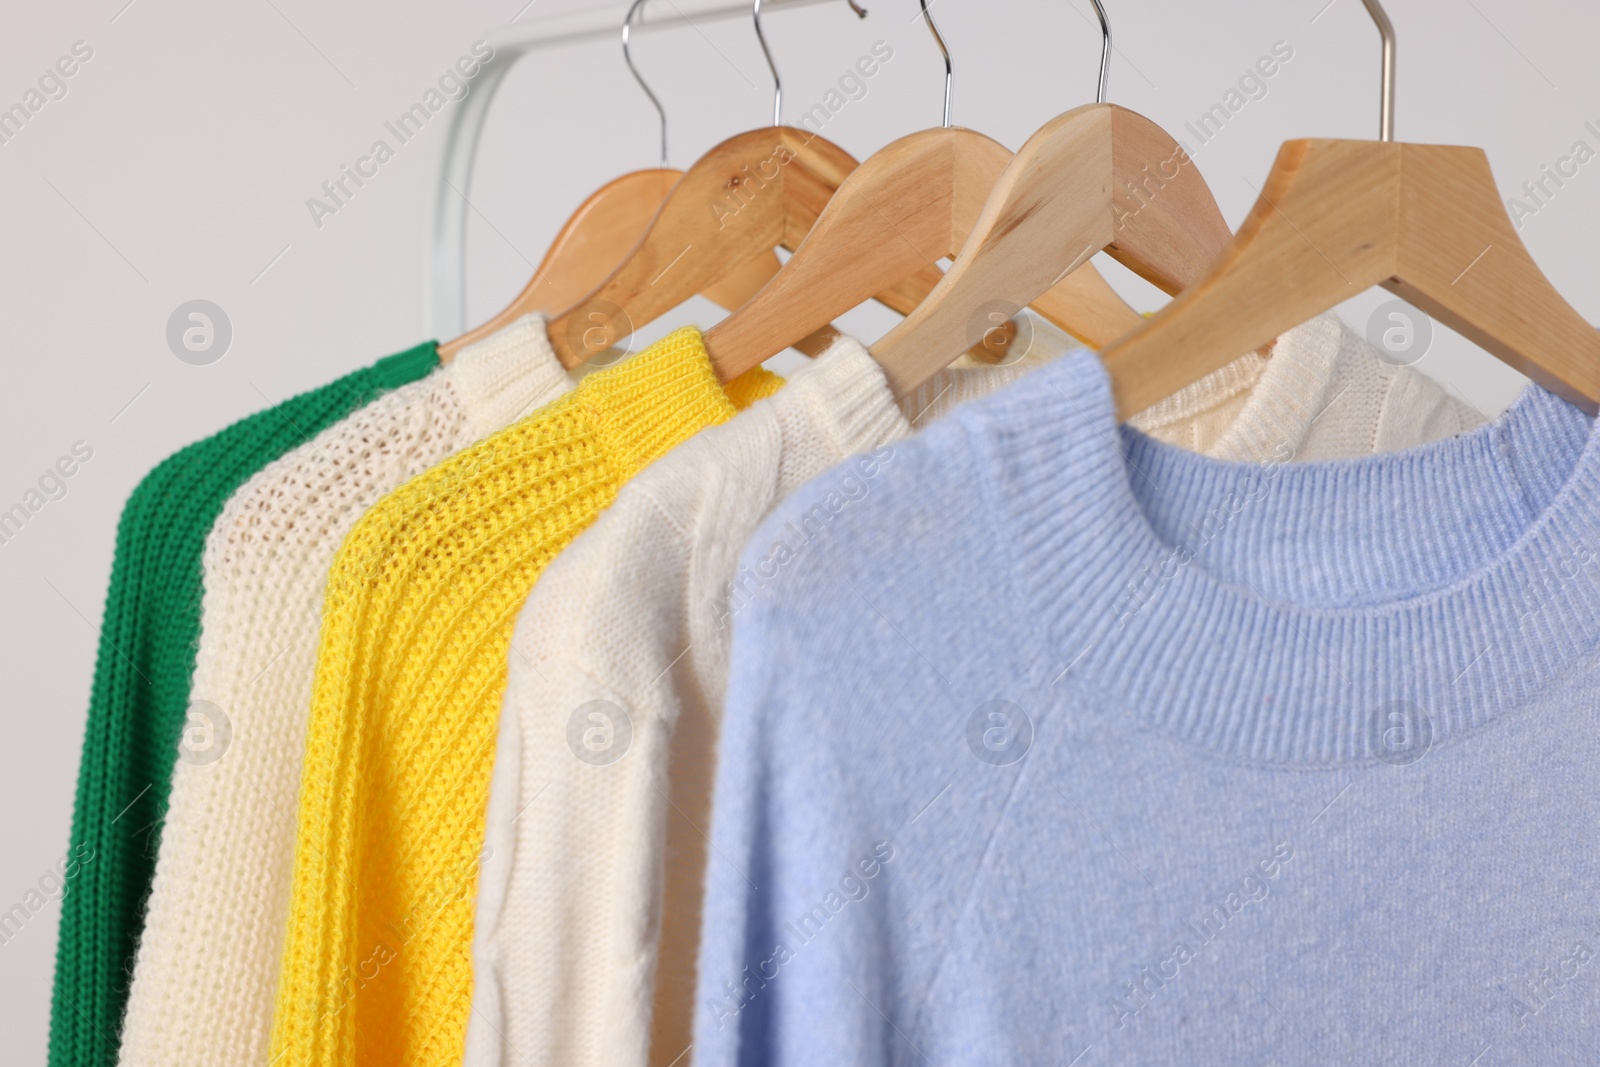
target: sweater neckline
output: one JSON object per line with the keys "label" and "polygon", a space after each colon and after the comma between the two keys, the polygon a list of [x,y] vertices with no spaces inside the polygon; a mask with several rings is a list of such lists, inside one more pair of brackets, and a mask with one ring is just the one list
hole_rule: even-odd
{"label": "sweater neckline", "polygon": [[758,366],[725,384],[720,383],[699,329],[691,326],[680,328],[617,365],[592,373],[584,379],[574,394],[591,415],[596,435],[629,478],[705,427],[724,423],[757,401],[778,392],[784,379]]}
{"label": "sweater neckline", "polygon": [[1345,460],[1292,463],[1294,442],[1279,441],[1260,464],[1199,456],[1117,424],[1108,380],[1097,358],[1084,353],[1039,373],[1050,376],[1021,403],[1003,404],[984,444],[1001,476],[995,488],[1002,543],[1010,540],[1018,588],[1029,591],[1055,682],[1075,677],[1164,732],[1227,757],[1272,763],[1404,762],[1419,743],[1427,749],[1466,735],[1529,699],[1600,642],[1600,447],[1590,419],[1551,394],[1532,386],[1497,423],[1406,451]]}
{"label": "sweater neckline", "polygon": [[476,436],[482,439],[522,418],[553,398],[571,391],[575,384],[549,342],[544,316],[534,311],[496,332],[465,347],[441,372],[452,377]]}
{"label": "sweater neckline", "polygon": [[1243,392],[1243,405],[1225,430],[1205,449],[1208,455],[1230,459],[1252,459],[1261,454],[1262,440],[1286,437],[1299,441],[1313,418],[1326,401],[1345,344],[1345,328],[1331,312],[1312,319],[1285,332],[1275,340],[1270,359],[1250,352],[1135,415],[1131,422],[1154,432],[1178,422],[1187,421]]}
{"label": "sweater neckline", "polygon": [[[911,433],[911,424],[896,402],[881,368],[860,341],[841,333],[828,349],[798,370],[772,402],[779,405],[794,404],[829,445],[822,469],[856,452],[866,451]],[[802,434],[790,446],[818,439],[811,434]],[[797,483],[781,487],[784,494],[798,487]]]}
{"label": "sweater neckline", "polygon": [[[1001,366],[949,366],[939,372],[908,396],[896,400],[882,369],[864,345],[850,335],[840,334],[828,349],[794,373],[780,391],[764,403],[772,422],[775,478],[771,498],[781,500],[824,471],[857,454],[871,452],[902,439],[967,400],[994,392],[1053,358],[1074,342],[1040,319],[1032,352],[1014,363]],[[846,472],[840,487],[851,492],[858,490]],[[756,447],[751,438],[729,438],[734,441]],[[720,452],[728,442],[718,442]]]}

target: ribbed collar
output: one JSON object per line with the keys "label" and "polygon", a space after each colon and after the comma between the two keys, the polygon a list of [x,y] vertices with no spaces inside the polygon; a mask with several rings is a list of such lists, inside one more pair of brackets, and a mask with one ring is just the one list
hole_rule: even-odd
{"label": "ribbed collar", "polygon": [[719,463],[730,464],[745,487],[761,486],[771,501],[779,500],[849,456],[901,438],[910,432],[909,424],[896,405],[881,369],[859,342],[841,335],[820,355],[796,369],[776,395],[741,414],[724,429],[707,434]]}
{"label": "ribbed collar", "polygon": [[[987,395],[1032,370],[1061,349],[1048,342],[1017,363],[1005,366],[950,366],[939,372],[910,396],[896,400],[880,366],[860,341],[842,334],[823,353],[796,371],[766,409],[776,427],[777,465],[776,499],[783,497],[844,459],[900,440],[967,400]],[[748,438],[731,438],[718,450],[737,465],[741,457],[731,454],[735,441],[761,447]]]}
{"label": "ribbed collar", "polygon": [[[786,460],[778,493],[785,496],[807,480],[848,456],[907,436],[912,427],[895,400],[880,366],[860,342],[841,334],[823,354],[793,373],[783,391],[773,399],[785,436],[782,449]],[[802,421],[792,426],[781,409],[791,406]],[[818,441],[826,441],[827,448],[816,448]]]}
{"label": "ribbed collar", "polygon": [[1314,318],[1284,333],[1274,343],[1271,354],[1233,423],[1206,451],[1211,457],[1254,462],[1271,455],[1277,440],[1303,441],[1316,418],[1324,411],[1329,403],[1347,330],[1335,314],[1329,313]]}
{"label": "ribbed collar", "polygon": [[1224,462],[1166,446],[1116,422],[1105,371],[1092,355],[1078,355],[1038,372],[1036,387],[1016,389],[992,406],[982,447],[988,454],[1001,543],[1012,543],[1018,587],[1034,596],[1035,631],[1065,677],[1090,685],[1160,729],[1228,756],[1263,761],[1323,764],[1381,756],[1383,715],[1399,701],[1425,715],[1436,744],[1461,736],[1527,700],[1600,642],[1600,451],[1585,415],[1534,387],[1496,424],[1408,451],[1349,460],[1291,464],[1288,444],[1265,463]]}
{"label": "ribbed collar", "polygon": [[493,334],[466,347],[442,371],[452,376],[477,436],[482,437],[499,430],[575,387],[549,342],[544,318],[536,313],[521,318]]}
{"label": "ribbed collar", "polygon": [[640,470],[701,429],[724,422],[744,407],[777,391],[784,380],[758,367],[723,386],[717,378],[699,330],[685,326],[617,365],[584,378],[575,395],[588,410],[607,450],[631,473]]}
{"label": "ribbed collar", "polygon": [[387,356],[374,363],[367,373],[385,389],[394,389],[416,381],[437,367],[439,362],[437,341],[430,340],[406,350]]}
{"label": "ribbed collar", "polygon": [[1132,417],[1131,423],[1154,434],[1177,423],[1188,422],[1241,394],[1246,394],[1238,413],[1216,440],[1202,443],[1207,454],[1229,460],[1254,460],[1270,455],[1269,447],[1280,440],[1301,441],[1328,403],[1341,359],[1364,348],[1365,342],[1352,336],[1335,314],[1327,313],[1297,326],[1275,339],[1270,360],[1250,352]]}

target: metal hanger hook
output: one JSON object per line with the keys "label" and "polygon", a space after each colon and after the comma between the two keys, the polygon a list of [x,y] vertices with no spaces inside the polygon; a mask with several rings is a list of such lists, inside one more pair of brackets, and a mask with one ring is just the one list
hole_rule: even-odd
{"label": "metal hanger hook", "polygon": [[1099,21],[1102,33],[1102,50],[1097,91],[1096,102],[1104,104],[1107,100],[1107,94],[1109,67],[1112,50],[1112,36],[1107,14],[1101,0],[1091,0]]}
{"label": "metal hanger hook", "polygon": [[668,159],[668,131],[667,118],[663,105],[642,76],[632,60],[630,47],[632,23],[635,15],[643,5],[644,0],[633,0],[626,14],[621,33],[622,48],[627,65],[633,76],[650,100],[659,114],[661,145],[661,165],[665,169]]}
{"label": "metal hanger hook", "polygon": [[1379,141],[1392,142],[1394,138],[1396,42],[1393,25],[1378,0],[1361,0],[1378,30],[1382,43],[1381,105]]}
{"label": "metal hanger hook", "polygon": [[[774,82],[774,100],[773,127],[782,126],[782,85],[780,76],[762,28],[761,19],[763,0],[753,0],[752,16],[756,34]],[[850,7],[860,19],[867,17],[868,11],[855,0],[846,0]]]}
{"label": "metal hanger hook", "polygon": [[927,0],[919,0],[922,16],[943,57],[945,68],[945,83],[943,107],[943,126],[949,129],[952,125],[953,69],[951,55],[946,43],[933,18]]}

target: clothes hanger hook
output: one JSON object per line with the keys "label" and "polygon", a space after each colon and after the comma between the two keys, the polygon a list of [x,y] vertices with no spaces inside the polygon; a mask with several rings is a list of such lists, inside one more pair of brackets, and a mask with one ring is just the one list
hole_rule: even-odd
{"label": "clothes hanger hook", "polygon": [[1107,14],[1101,0],[1091,0],[1101,26],[1102,34],[1102,51],[1096,100],[1097,103],[1105,103],[1107,99],[1109,65],[1112,52],[1112,37]]}
{"label": "clothes hanger hook", "polygon": [[1363,4],[1378,29],[1382,43],[1380,141],[1391,143],[1394,139],[1395,93],[1396,40],[1393,25],[1378,0],[1363,0]]}
{"label": "clothes hanger hook", "polygon": [[644,0],[634,0],[626,14],[621,33],[622,46],[626,63],[633,76],[650,100],[658,112],[660,120],[661,154],[661,165],[665,169],[668,159],[668,133],[667,118],[663,105],[642,76],[632,60],[630,47],[632,23],[635,15],[643,5]]}
{"label": "clothes hanger hook", "polygon": [[943,107],[943,127],[949,129],[952,125],[952,107],[953,73],[951,54],[930,12],[927,0],[919,0],[922,16],[943,57],[945,68],[945,83]]}
{"label": "clothes hanger hook", "polygon": [[[753,0],[752,16],[756,33],[774,82],[774,108],[773,127],[782,126],[782,85],[780,76],[760,23],[763,0]],[[846,0],[850,7],[859,18],[866,18],[869,12],[854,0]]]}

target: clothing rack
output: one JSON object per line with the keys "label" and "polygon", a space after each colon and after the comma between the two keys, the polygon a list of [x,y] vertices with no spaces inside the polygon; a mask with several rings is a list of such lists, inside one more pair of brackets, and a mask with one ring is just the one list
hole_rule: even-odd
{"label": "clothing rack", "polygon": [[[516,61],[530,52],[610,37],[618,41],[629,3],[608,3],[604,7],[538,17],[496,32],[488,39],[495,52],[473,83],[472,90],[449,115],[446,139],[433,195],[432,247],[427,266],[427,335],[443,339],[459,336],[467,329],[465,284],[466,226],[473,163],[487,114],[499,85]],[[692,23],[751,17],[751,4],[737,0],[676,0],[672,4],[645,5],[634,21],[634,33],[645,33]],[[768,0],[766,12],[819,4],[826,0]]]}

